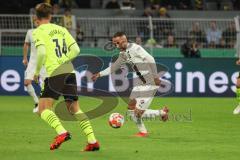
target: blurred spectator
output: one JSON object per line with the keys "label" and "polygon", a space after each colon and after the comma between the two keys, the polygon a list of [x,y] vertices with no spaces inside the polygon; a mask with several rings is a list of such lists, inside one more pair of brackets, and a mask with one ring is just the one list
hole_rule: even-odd
{"label": "blurred spectator", "polygon": [[191,0],[179,0],[178,7],[177,8],[181,10],[187,10],[192,9],[192,7]]}
{"label": "blurred spectator", "polygon": [[205,34],[200,28],[200,26],[198,22],[193,22],[192,27],[192,28],[189,33],[191,39],[195,39],[197,43],[203,45],[201,44],[206,42],[206,38]]}
{"label": "blurred spectator", "polygon": [[158,44],[156,40],[153,38],[149,38],[144,46],[148,48],[164,48],[162,46]]}
{"label": "blurred spectator", "polygon": [[209,48],[216,48],[217,45],[212,41],[209,43],[208,43],[206,47]]}
{"label": "blurred spectator", "polygon": [[72,22],[73,24],[72,18],[71,9],[70,8],[66,8],[64,12],[64,27],[68,29],[69,30],[73,29],[72,28]]}
{"label": "blurred spectator", "polygon": [[218,45],[222,36],[222,33],[217,27],[216,21],[211,21],[210,23],[210,27],[207,31],[207,41],[209,46],[210,44],[210,48],[211,47]]}
{"label": "blurred spectator", "polygon": [[173,10],[178,9],[183,10],[192,9],[192,7],[191,0],[161,0],[160,6],[161,5],[163,7],[168,8],[166,9]]}
{"label": "blurred spectator", "polygon": [[[149,38],[150,33],[149,28],[149,22],[147,21],[139,21],[138,24],[138,29],[137,27],[138,32],[138,36],[139,35],[144,38],[144,42],[145,41]],[[142,17],[147,17],[151,16],[152,18],[152,11],[150,7],[148,7],[144,9],[144,13],[143,13]]]}
{"label": "blurred spectator", "polygon": [[[150,5],[154,5],[158,4],[162,7],[164,7],[170,10],[180,9],[181,10],[187,10],[191,9],[198,10],[204,10],[205,4],[213,2],[213,3],[217,5],[215,6],[218,11],[219,9],[226,10],[230,10],[232,7],[232,5],[235,10],[240,10],[240,0],[143,0],[144,4],[145,7]],[[223,5],[225,6],[222,6]]]}
{"label": "blurred spectator", "polygon": [[135,4],[134,0],[123,0],[122,3],[121,9],[123,10],[127,9],[125,10],[134,9],[135,9]]}
{"label": "blurred spectator", "polygon": [[144,12],[142,16],[143,17],[147,17],[151,16],[152,17],[153,16],[152,9],[150,7],[146,7],[144,10]]}
{"label": "blurred spectator", "polygon": [[223,38],[221,38],[219,44],[215,46],[217,47],[215,48],[230,48],[230,45],[226,43],[225,39]]}
{"label": "blurred spectator", "polygon": [[168,35],[166,43],[164,44],[164,48],[176,48],[179,46],[176,44],[175,37],[172,35]]}
{"label": "blurred spectator", "polygon": [[160,7],[159,3],[155,3],[151,5],[151,9],[152,11],[153,17],[159,17],[159,11]]}
{"label": "blurred spectator", "polygon": [[159,10],[159,17],[162,18],[170,18],[170,15],[168,13],[166,8],[165,7],[161,7]]}
{"label": "blurred spectator", "polygon": [[172,32],[174,27],[173,24],[173,22],[169,20],[170,18],[169,14],[167,13],[167,9],[163,7],[161,7],[159,11],[159,16],[160,20],[156,21],[153,21],[154,29],[154,36],[157,37],[157,40],[162,39],[166,39],[168,35],[173,34]]}
{"label": "blurred spectator", "polygon": [[188,41],[182,45],[181,48],[181,55],[182,53],[184,57],[187,58],[200,58],[201,56],[201,54],[196,41],[191,39],[190,40],[186,40]]}
{"label": "blurred spectator", "polygon": [[63,26],[68,29],[68,30],[74,38],[75,36],[76,38],[76,30],[75,26],[76,28],[75,21],[73,19],[72,12],[71,14],[71,10],[70,8],[66,8],[64,12],[64,16],[63,17],[64,21],[63,25],[64,24]]}
{"label": "blurred spectator", "polygon": [[137,43],[135,44],[142,45],[142,40],[141,36],[137,36],[135,42]]}
{"label": "blurred spectator", "polygon": [[233,3],[231,2],[227,3],[219,3],[220,7],[219,5],[219,10],[230,11],[228,10],[233,10]]}
{"label": "blurred spectator", "polygon": [[58,17],[60,14],[60,8],[58,4],[54,4],[52,8],[53,10],[53,17],[51,22],[55,24],[63,26],[63,21],[62,17]]}
{"label": "blurred spectator", "polygon": [[203,1],[205,0],[194,0],[194,9],[197,10],[203,10],[203,6],[204,4]]}
{"label": "blurred spectator", "polygon": [[174,10],[178,8],[179,1],[178,3],[178,1],[180,0],[161,0],[160,4],[161,6],[166,8],[170,10]]}
{"label": "blurred spectator", "polygon": [[112,0],[107,3],[105,8],[108,9],[120,9],[120,6],[117,0]]}
{"label": "blurred spectator", "polygon": [[236,36],[237,32],[236,31],[236,27],[234,22],[232,22],[228,25],[230,26],[225,30],[223,32],[222,36],[226,42],[228,46],[229,45],[232,49],[233,48],[236,42]]}
{"label": "blurred spectator", "polygon": [[81,46],[81,44],[84,40],[84,33],[81,29],[80,26],[78,26],[76,32],[76,39],[77,43]]}
{"label": "blurred spectator", "polygon": [[53,10],[53,15],[59,15],[60,13],[60,6],[58,4],[54,4],[52,8]]}

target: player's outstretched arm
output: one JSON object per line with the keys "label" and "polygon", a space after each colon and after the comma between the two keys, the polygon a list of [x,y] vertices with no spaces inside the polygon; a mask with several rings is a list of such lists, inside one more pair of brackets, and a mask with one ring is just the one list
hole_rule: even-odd
{"label": "player's outstretched arm", "polygon": [[91,76],[92,81],[96,81],[99,77],[102,77],[110,74],[111,73],[110,69],[111,71],[110,67],[111,69],[111,66],[102,71],[97,73],[93,74],[92,78]]}
{"label": "player's outstretched arm", "polygon": [[118,69],[120,68],[121,64],[125,63],[124,62],[123,58],[120,56],[119,56],[117,60],[110,66],[104,70],[97,73],[93,75],[91,79],[94,81],[95,81],[100,77],[106,76],[112,73]]}

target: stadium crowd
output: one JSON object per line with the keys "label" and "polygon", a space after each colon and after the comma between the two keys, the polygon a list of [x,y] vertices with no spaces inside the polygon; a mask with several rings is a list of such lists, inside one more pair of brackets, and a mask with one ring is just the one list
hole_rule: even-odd
{"label": "stadium crowd", "polygon": [[25,1],[9,0],[7,1],[1,1],[2,8],[0,13],[27,13],[29,8],[34,7],[37,3],[42,2],[46,2],[52,5],[57,4],[61,8],[85,8],[89,9],[93,8],[122,9],[141,9],[149,7],[155,8],[159,6],[164,7],[170,10],[240,10],[240,0],[45,0]]}
{"label": "stadium crowd", "polygon": [[[110,9],[132,10],[143,9],[142,18],[151,17],[159,19],[157,20],[153,20],[153,37],[150,36],[150,30],[147,23],[146,24],[137,26],[137,32],[135,37],[131,37],[134,41],[136,37],[136,40],[146,47],[167,48],[180,48],[185,44],[190,43],[197,48],[234,48],[236,41],[236,30],[235,25],[233,22],[224,27],[219,27],[219,24],[213,20],[203,27],[201,26],[200,22],[193,22],[188,30],[184,31],[185,35],[180,37],[176,32],[178,29],[175,23],[171,19],[171,15],[167,12],[170,10],[207,10],[211,9],[216,10],[238,10],[240,6],[240,0],[168,0],[94,0],[96,1],[90,0],[86,1],[80,0],[48,0],[26,1],[17,1],[9,0],[14,2],[10,8],[15,8],[14,12],[21,12],[22,8],[30,8],[36,4],[34,3],[45,2],[52,4],[53,8],[53,14],[56,18],[53,19],[53,23],[61,25],[68,29],[76,39],[79,45],[84,44],[87,36],[89,41],[89,36],[86,34],[80,22],[77,21],[76,28],[72,28],[74,21],[72,17],[71,9],[76,8],[97,8]],[[96,39],[103,38],[106,40],[111,36],[109,30],[105,36],[106,37],[98,37],[93,34],[91,35],[90,40],[94,43],[89,46],[100,46]],[[2,1],[3,5],[7,5],[10,3],[3,3],[6,1]],[[59,15],[63,15],[63,17],[57,17]],[[21,7],[21,10],[16,9]],[[142,5],[139,5],[140,1]],[[95,3],[94,7],[93,7],[93,3]],[[4,10],[0,11],[4,13]],[[139,8],[141,6],[144,8]],[[29,12],[33,13],[34,11]]]}

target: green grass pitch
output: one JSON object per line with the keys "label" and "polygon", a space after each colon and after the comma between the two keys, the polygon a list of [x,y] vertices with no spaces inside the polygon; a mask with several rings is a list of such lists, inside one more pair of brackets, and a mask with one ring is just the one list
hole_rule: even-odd
{"label": "green grass pitch", "polygon": [[[63,122],[64,126],[72,133],[72,140],[65,143],[58,150],[54,151],[49,151],[49,144],[56,135],[54,130],[52,129],[36,115],[32,113],[32,102],[30,97],[26,96],[0,96],[0,160],[7,160],[75,160],[239,160],[240,154],[240,116],[234,116],[232,112],[236,104],[235,98],[155,98],[151,108],[159,108],[160,105],[168,105],[171,111],[170,121],[164,123],[158,120],[146,121],[145,123],[150,133],[149,138],[136,138],[131,136],[137,131],[133,122],[127,121],[121,129],[114,129],[110,127],[107,122],[109,113],[99,118],[92,120],[95,133],[101,144],[101,149],[99,152],[89,153],[79,152],[86,145],[86,139],[81,133],[80,128],[73,122]],[[86,110],[97,105],[99,101],[92,98],[82,97],[80,101],[82,108]],[[121,101],[113,112],[125,113],[126,104]]]}

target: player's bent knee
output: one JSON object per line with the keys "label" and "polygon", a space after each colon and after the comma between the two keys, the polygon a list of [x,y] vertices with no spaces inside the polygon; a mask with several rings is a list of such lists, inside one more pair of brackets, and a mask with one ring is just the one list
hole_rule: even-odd
{"label": "player's bent knee", "polygon": [[240,88],[240,78],[237,79],[236,87],[239,88]]}
{"label": "player's bent knee", "polygon": [[128,104],[128,110],[134,110],[135,108],[135,106],[129,106]]}
{"label": "player's bent knee", "polygon": [[38,106],[39,108],[39,114],[41,115],[42,112],[47,109],[51,109],[53,105],[54,100],[50,98],[40,98]]}
{"label": "player's bent knee", "polygon": [[37,106],[39,107],[39,111],[38,112],[40,116],[41,114],[44,110],[45,110],[49,108],[50,107],[48,107],[45,105],[41,105]]}
{"label": "player's bent knee", "polygon": [[66,100],[65,101],[66,105],[69,112],[73,114],[77,113],[79,110],[79,106],[78,101]]}
{"label": "player's bent knee", "polygon": [[27,86],[31,84],[33,82],[30,80],[24,80],[24,86]]}

